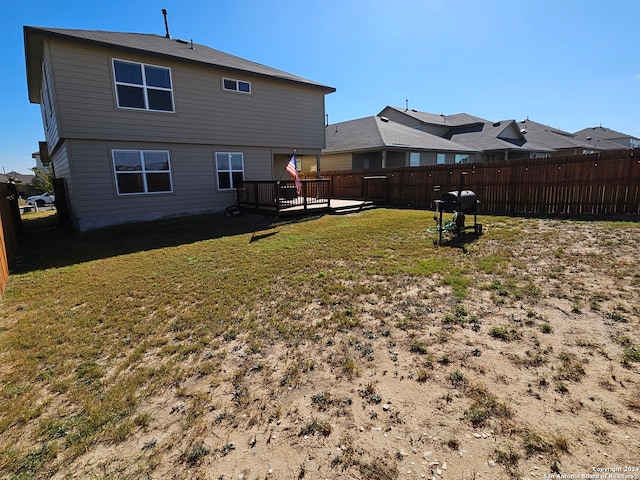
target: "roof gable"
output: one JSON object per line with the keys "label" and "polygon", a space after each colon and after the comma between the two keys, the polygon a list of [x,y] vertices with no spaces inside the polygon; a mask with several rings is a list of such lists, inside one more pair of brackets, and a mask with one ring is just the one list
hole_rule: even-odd
{"label": "roof gable", "polygon": [[99,47],[132,52],[161,57],[239,72],[286,81],[321,89],[327,93],[335,92],[334,88],[261,64],[244,59],[200,44],[153,34],[128,33],[104,31],[49,28],[24,26],[25,53],[27,64],[27,77],[30,99],[37,97],[41,79],[42,42],[44,38],[55,38]]}
{"label": "roof gable", "polygon": [[516,120],[508,120],[504,121],[495,122],[493,125],[498,132],[496,136],[501,139],[515,143],[525,144],[526,139],[515,121]]}

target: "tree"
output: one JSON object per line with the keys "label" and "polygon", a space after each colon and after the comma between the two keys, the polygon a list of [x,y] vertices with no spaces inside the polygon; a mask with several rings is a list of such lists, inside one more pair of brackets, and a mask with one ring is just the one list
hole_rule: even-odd
{"label": "tree", "polygon": [[43,168],[33,168],[31,169],[34,173],[35,176],[31,183],[34,187],[44,192],[53,192],[53,171],[51,165],[48,165]]}

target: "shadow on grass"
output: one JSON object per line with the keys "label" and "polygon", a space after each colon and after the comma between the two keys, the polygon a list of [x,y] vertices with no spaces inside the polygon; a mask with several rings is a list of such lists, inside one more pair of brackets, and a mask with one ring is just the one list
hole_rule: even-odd
{"label": "shadow on grass", "polygon": [[319,217],[280,219],[264,216],[247,214],[236,217],[227,217],[221,213],[206,214],[186,217],[178,217],[147,222],[122,225],[81,233],[58,227],[56,214],[52,214],[23,220],[24,234],[20,242],[16,264],[12,273],[22,273],[55,267],[61,267],[109,257],[181,245],[218,238],[246,234],[252,234],[247,243],[271,236],[278,232],[261,232],[281,225],[314,219]]}
{"label": "shadow on grass", "polygon": [[[465,250],[467,245],[476,241],[482,234],[467,232],[462,232],[461,234],[454,236],[447,237],[443,237],[442,243],[440,245],[441,247],[445,247],[460,248]],[[439,243],[437,237],[434,241],[435,244]]]}

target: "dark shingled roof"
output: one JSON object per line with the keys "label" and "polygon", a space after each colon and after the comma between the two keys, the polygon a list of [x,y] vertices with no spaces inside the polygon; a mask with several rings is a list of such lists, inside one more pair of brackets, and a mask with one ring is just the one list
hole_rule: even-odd
{"label": "dark shingled roof", "polygon": [[518,123],[519,127],[525,130],[524,135],[528,141],[554,149],[581,148],[589,148],[590,146],[585,142],[577,138],[571,133],[535,122],[528,118]]}
{"label": "dark shingled roof", "polygon": [[329,125],[326,128],[326,146],[322,153],[334,153],[350,151],[363,151],[377,149],[397,149],[431,151],[475,153],[478,151],[473,149],[425,132],[376,116],[373,116]]}
{"label": "dark shingled roof", "polygon": [[473,129],[457,130],[453,129],[446,136],[459,143],[471,146],[471,147],[485,151],[492,151],[509,150],[530,152],[551,153],[553,149],[529,141],[521,134],[521,140],[513,139],[503,135],[506,130],[510,128],[518,129],[517,123],[513,120],[506,120],[493,123],[487,122]]}
{"label": "dark shingled roof", "polygon": [[575,136],[582,137],[590,136],[593,138],[599,139],[601,140],[606,139],[606,140],[626,138],[630,137],[630,135],[620,132],[606,128],[606,127],[599,126],[597,127],[590,127],[586,128],[574,133]]}
{"label": "dark shingled roof", "polygon": [[606,127],[599,126],[597,127],[589,127],[573,133],[575,137],[590,145],[592,145],[599,149],[613,149],[626,148],[635,140],[637,143],[640,139],[631,135],[606,128]]}
{"label": "dark shingled roof", "polygon": [[487,120],[464,113],[455,114],[449,115],[429,113],[410,109],[389,106],[385,108],[391,109],[417,120],[423,123],[438,126],[456,127],[461,126],[489,122]]}
{"label": "dark shingled roof", "polygon": [[154,34],[129,33],[89,30],[66,29],[25,26],[24,33],[27,64],[27,76],[29,87],[29,96],[32,101],[40,95],[34,89],[39,90],[42,49],[42,41],[44,37],[55,38],[113,49],[163,57],[210,66],[232,71],[248,73],[264,77],[268,77],[319,88],[328,93],[335,92],[334,88],[270,67],[254,62],[199,44]]}

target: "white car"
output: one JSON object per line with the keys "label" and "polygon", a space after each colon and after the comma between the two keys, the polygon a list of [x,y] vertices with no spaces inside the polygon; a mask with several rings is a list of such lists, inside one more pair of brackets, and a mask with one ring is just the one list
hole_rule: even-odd
{"label": "white car", "polygon": [[30,205],[36,205],[41,208],[47,204],[52,204],[55,202],[55,198],[54,194],[48,193],[27,197],[27,203]]}

